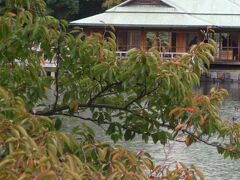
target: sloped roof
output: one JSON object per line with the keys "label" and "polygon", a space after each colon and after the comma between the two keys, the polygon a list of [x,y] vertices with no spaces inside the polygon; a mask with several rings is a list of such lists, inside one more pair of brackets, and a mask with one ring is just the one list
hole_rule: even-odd
{"label": "sloped roof", "polygon": [[143,5],[127,5],[134,0],[128,0],[123,3],[108,10],[101,14],[78,20],[71,22],[72,25],[89,26],[105,26],[109,24],[120,27],[203,27],[210,26],[223,27],[240,28],[240,0],[159,0],[168,6],[158,6],[142,4]]}

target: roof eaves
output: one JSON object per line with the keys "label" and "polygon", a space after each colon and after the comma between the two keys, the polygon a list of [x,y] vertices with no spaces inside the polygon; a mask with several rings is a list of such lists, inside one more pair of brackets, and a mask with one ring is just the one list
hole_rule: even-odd
{"label": "roof eaves", "polygon": [[[210,25],[159,25],[161,26],[157,25],[144,25],[144,28],[149,28],[147,27],[156,28],[160,28],[158,27],[165,28],[171,28],[175,27],[180,28],[188,28],[186,27],[199,28],[207,27]],[[94,23],[89,24],[85,23],[71,23],[72,26],[78,25],[79,26],[86,26],[90,27],[88,26],[95,27],[106,27],[107,25],[108,24],[100,23],[102,24],[98,23],[96,23],[92,24]],[[113,26],[118,27],[129,27],[129,25],[123,24],[112,24]],[[143,28],[143,24],[131,24],[131,27]],[[211,26],[214,27],[218,27],[216,26]]]}

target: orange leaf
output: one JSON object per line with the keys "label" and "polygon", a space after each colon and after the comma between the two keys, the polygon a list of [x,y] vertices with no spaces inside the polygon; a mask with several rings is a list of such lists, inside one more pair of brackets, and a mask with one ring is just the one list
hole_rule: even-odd
{"label": "orange leaf", "polygon": [[56,30],[52,28],[52,29],[49,30],[49,34],[55,33],[56,31]]}
{"label": "orange leaf", "polygon": [[153,167],[150,161],[145,161],[145,164],[147,168],[152,170],[153,168]]}
{"label": "orange leaf", "polygon": [[8,12],[7,15],[12,17],[16,17],[16,14],[12,12]]}
{"label": "orange leaf", "polygon": [[190,178],[189,174],[187,174],[184,179],[185,180],[190,180]]}
{"label": "orange leaf", "polygon": [[180,124],[175,127],[175,131],[177,131],[184,127],[186,125],[184,124]]}
{"label": "orange leaf", "polygon": [[170,111],[169,115],[171,116],[177,112],[183,109],[179,107],[176,108]]}
{"label": "orange leaf", "polygon": [[27,166],[30,168],[34,168],[35,166],[33,160],[29,160]]}
{"label": "orange leaf", "polygon": [[172,61],[172,65],[173,64],[178,66],[182,64],[178,61]]}
{"label": "orange leaf", "polygon": [[117,153],[112,157],[112,161],[116,160],[117,159],[125,153],[123,152],[119,152]]}
{"label": "orange leaf", "polygon": [[74,107],[74,112],[78,112],[78,106],[79,108],[78,104],[75,104]]}
{"label": "orange leaf", "polygon": [[201,115],[200,119],[200,123],[203,127],[206,123],[206,121],[202,115]]}
{"label": "orange leaf", "polygon": [[189,137],[187,136],[185,140],[185,144],[188,145],[189,145]]}
{"label": "orange leaf", "polygon": [[157,175],[160,171],[161,169],[161,166],[159,164],[158,166],[154,168],[153,173],[154,171]]}

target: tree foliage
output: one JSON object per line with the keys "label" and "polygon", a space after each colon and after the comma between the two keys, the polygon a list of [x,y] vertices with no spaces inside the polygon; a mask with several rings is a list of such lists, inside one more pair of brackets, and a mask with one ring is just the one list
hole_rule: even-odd
{"label": "tree foliage", "polygon": [[125,1],[126,0],[105,0],[103,4],[103,7],[109,8],[117,5]]}
{"label": "tree foliage", "polygon": [[73,20],[78,14],[80,10],[79,7],[80,7],[79,3],[83,3],[81,1],[77,0],[46,0],[46,2],[48,9],[48,13],[51,15],[60,19]]}
{"label": "tree foliage", "polygon": [[151,175],[156,177],[160,175],[170,179],[178,176],[193,177],[197,176],[202,177],[201,173],[197,168],[193,166],[189,169],[183,164],[176,165],[176,169],[172,171],[155,166],[151,160],[150,155],[144,152],[134,153],[127,150],[121,147],[113,147],[107,143],[99,142],[94,140],[94,132],[88,127],[83,125],[82,127],[78,126],[73,129],[73,132],[77,138],[75,139],[68,135],[58,130],[59,126],[57,125],[58,119],[53,124],[53,120],[47,117],[33,115],[26,111],[24,101],[18,97],[14,97],[1,88],[0,93],[1,118],[0,123],[0,179],[16,179],[20,180],[35,179],[77,179],[127,179],[149,179],[147,168]]}
{"label": "tree foliage", "polygon": [[104,0],[48,0],[46,1],[47,7],[47,13],[59,19],[65,19],[69,21],[70,21],[87,17],[103,12],[106,9],[102,5],[104,1]]}
{"label": "tree foliage", "polygon": [[[208,43],[202,43],[192,46],[188,54],[173,60],[162,60],[154,47],[147,52],[137,49],[130,50],[125,61],[117,61],[114,30],[109,31],[102,35],[94,34],[87,36],[77,27],[68,33],[68,23],[63,20],[58,20],[50,16],[44,16],[44,9],[45,3],[41,1],[17,0],[15,1],[6,1],[0,20],[0,106],[1,110],[0,115],[0,175],[14,179],[38,179],[57,176],[61,179],[77,179],[89,177],[96,179],[113,179],[117,177],[124,179],[141,179],[156,178],[163,178],[172,179],[202,177],[201,172],[194,167],[188,169],[184,164],[176,166],[175,170],[171,171],[158,166],[154,167],[146,152],[135,154],[120,147],[113,147],[108,144],[95,141],[91,130],[84,126],[76,127],[72,130],[79,138],[74,138],[60,131],[61,122],[63,116],[78,118],[83,121],[90,121],[98,125],[107,127],[106,133],[115,141],[122,140],[131,141],[136,135],[141,136],[146,143],[151,138],[155,143],[159,142],[164,145],[173,140],[183,141],[188,146],[198,141],[215,147],[224,157],[239,158],[240,154],[239,122],[224,121],[219,117],[218,110],[227,92],[222,89],[216,90],[212,89],[209,95],[204,95],[193,92],[193,87],[199,84],[199,78],[201,73],[207,70],[204,64],[209,65],[217,48],[216,44],[210,38]],[[43,66],[49,60],[56,64],[55,77],[48,77]],[[220,140],[216,142],[211,141],[211,136],[217,136]],[[88,118],[81,114],[87,110],[91,112]],[[54,95],[54,100],[50,98],[49,94]],[[110,35],[105,38],[106,33]]]}

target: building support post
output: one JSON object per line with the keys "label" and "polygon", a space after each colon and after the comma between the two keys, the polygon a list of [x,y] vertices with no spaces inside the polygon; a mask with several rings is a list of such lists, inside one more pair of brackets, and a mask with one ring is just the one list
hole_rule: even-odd
{"label": "building support post", "polygon": [[140,46],[141,51],[142,50],[146,50],[146,32],[143,30],[141,30],[141,39],[140,44],[141,42]]}

